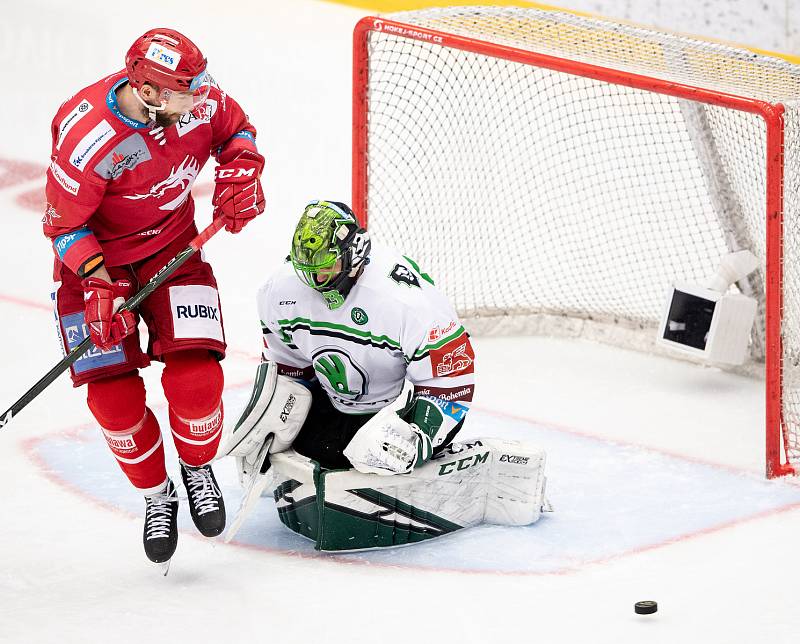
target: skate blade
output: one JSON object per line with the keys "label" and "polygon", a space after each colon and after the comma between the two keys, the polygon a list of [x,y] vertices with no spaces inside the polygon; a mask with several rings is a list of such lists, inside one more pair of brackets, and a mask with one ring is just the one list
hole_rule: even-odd
{"label": "skate blade", "polygon": [[159,563],[154,564],[162,575],[162,576],[166,577],[168,575],[170,568],[171,559],[165,562]]}

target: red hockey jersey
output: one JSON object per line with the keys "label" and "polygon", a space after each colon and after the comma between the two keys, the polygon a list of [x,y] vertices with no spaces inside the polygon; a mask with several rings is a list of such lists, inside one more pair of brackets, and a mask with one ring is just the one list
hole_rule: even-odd
{"label": "red hockey jersey", "polygon": [[91,258],[101,252],[108,267],[131,263],[153,254],[167,245],[190,226],[194,219],[194,204],[190,188],[211,154],[226,161],[240,148],[255,149],[256,131],[237,102],[216,87],[212,88],[205,103],[165,130],[156,129],[125,116],[118,107],[116,91],[127,79],[123,70],[80,91],[61,105],[52,123],[52,151],[46,186],[47,207],[43,221],[44,234],[52,240],[57,259],[76,272]]}

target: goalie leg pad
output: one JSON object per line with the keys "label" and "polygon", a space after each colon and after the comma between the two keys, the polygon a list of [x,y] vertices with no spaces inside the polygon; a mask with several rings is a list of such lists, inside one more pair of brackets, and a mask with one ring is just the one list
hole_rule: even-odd
{"label": "goalie leg pad", "polygon": [[305,422],[311,403],[312,396],[308,389],[300,383],[290,378],[277,374],[277,364],[269,362],[259,364],[250,398],[238,421],[230,432],[225,431],[219,453],[219,457],[231,455],[244,460],[260,449],[269,434],[273,434],[274,438],[270,449],[271,453],[283,451],[289,448]]}
{"label": "goalie leg pad", "polygon": [[346,551],[399,546],[426,540],[483,523],[514,526],[534,524],[548,505],[544,497],[545,479],[544,474],[545,452],[527,443],[494,439],[480,439],[449,446],[428,463],[406,475],[390,477],[360,473],[354,470],[324,471],[313,461],[291,450],[271,457],[275,486],[274,493],[280,520],[290,529],[314,541],[317,551]]}

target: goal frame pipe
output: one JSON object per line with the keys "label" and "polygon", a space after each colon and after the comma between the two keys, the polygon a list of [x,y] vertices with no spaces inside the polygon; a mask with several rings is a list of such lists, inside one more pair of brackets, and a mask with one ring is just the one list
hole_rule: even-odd
{"label": "goal frame pipe", "polygon": [[782,407],[782,354],[781,321],[783,306],[783,178],[784,109],[781,105],[590,64],[476,39],[446,33],[375,16],[361,18],[354,28],[353,45],[352,180],[352,206],[362,226],[369,227],[368,182],[369,34],[376,32],[501,59],[595,80],[736,110],[761,116],[766,126],[766,276],[766,328],[765,387],[766,392],[765,445],[766,476],[770,478],[796,473],[790,463],[781,461],[781,437],[785,438]]}

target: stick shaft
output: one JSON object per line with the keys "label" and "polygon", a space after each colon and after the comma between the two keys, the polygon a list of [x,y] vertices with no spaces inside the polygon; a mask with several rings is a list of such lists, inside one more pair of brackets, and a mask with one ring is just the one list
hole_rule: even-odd
{"label": "stick shaft", "polygon": [[[224,219],[220,217],[216,219],[193,239],[188,246],[179,253],[152,277],[145,286],[122,305],[119,310],[133,310],[193,255],[215,234],[224,226]],[[91,339],[87,337],[66,356],[52,368],[8,409],[0,418],[0,428],[4,427],[11,420],[54,381],[61,373],[65,371],[92,347]]]}

